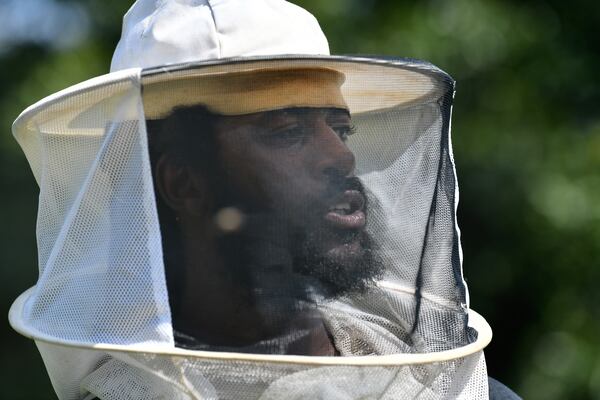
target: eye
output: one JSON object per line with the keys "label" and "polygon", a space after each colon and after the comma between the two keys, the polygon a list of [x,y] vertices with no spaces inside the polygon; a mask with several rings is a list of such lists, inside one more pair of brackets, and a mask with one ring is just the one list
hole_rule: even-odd
{"label": "eye", "polygon": [[287,126],[273,130],[263,137],[263,139],[267,144],[281,147],[290,146],[295,144],[302,143],[309,135],[308,130],[305,126],[299,125],[294,124],[294,125]]}
{"label": "eye", "polygon": [[335,131],[338,135],[342,141],[347,141],[348,137],[354,134],[356,130],[355,126],[351,125],[347,125],[346,124],[342,125],[335,125],[331,126],[331,129]]}

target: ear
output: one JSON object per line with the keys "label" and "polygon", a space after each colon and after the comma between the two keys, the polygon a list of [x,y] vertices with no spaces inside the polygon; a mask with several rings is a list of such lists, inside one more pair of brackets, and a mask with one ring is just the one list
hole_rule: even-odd
{"label": "ear", "polygon": [[202,173],[194,169],[186,163],[176,160],[174,156],[170,154],[162,154],[156,164],[155,178],[156,190],[158,194],[165,203],[178,214],[199,215],[205,215],[209,210],[209,199],[208,186]]}

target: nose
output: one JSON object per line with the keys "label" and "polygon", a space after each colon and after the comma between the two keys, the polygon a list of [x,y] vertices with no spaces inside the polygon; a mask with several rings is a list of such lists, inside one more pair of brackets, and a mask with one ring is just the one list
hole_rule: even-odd
{"label": "nose", "polygon": [[322,121],[316,125],[315,146],[317,156],[315,173],[318,179],[337,180],[349,176],[354,172],[355,164],[355,157],[346,144],[340,137],[326,122]]}

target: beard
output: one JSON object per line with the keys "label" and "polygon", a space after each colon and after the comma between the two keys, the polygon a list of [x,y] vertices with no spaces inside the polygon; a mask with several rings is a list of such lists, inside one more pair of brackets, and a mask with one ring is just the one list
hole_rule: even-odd
{"label": "beard", "polygon": [[382,278],[384,268],[381,259],[378,255],[376,245],[372,237],[366,232],[361,232],[356,239],[359,243],[361,255],[355,257],[349,262],[338,257],[329,257],[317,252],[313,234],[305,233],[303,239],[299,240],[296,255],[293,260],[294,270],[305,278],[313,294],[326,299],[332,299],[347,295],[365,293],[376,278]]}
{"label": "beard", "polygon": [[[330,229],[323,221],[322,212],[311,212],[310,207],[306,207],[293,219],[305,221],[303,225],[292,226],[288,218],[271,211],[244,213],[244,224],[238,231],[223,233],[218,240],[219,252],[225,257],[229,276],[243,292],[247,293],[258,308],[269,310],[268,314],[284,314],[289,311],[305,308],[319,301],[335,299],[347,295],[365,293],[375,280],[382,277],[384,269],[374,238],[364,229]],[[366,190],[358,178],[347,178],[330,188],[331,192],[356,191],[364,198],[363,213],[367,214],[369,207]],[[231,198],[224,200],[219,204],[244,210],[237,197],[233,203]],[[334,243],[334,250],[322,247],[324,242]]]}
{"label": "beard", "polygon": [[[330,230],[321,225],[316,227],[309,227],[299,232],[294,241],[294,270],[306,277],[312,278],[320,296],[326,299],[336,298],[346,295],[364,293],[375,280],[383,277],[384,265],[379,255],[377,245],[374,239],[364,228],[356,230]],[[359,179],[355,177],[347,178],[335,185],[339,191],[353,190],[359,193],[364,200],[363,211],[366,218],[371,203],[365,187]],[[322,242],[333,242],[337,244],[336,249],[323,249]]]}

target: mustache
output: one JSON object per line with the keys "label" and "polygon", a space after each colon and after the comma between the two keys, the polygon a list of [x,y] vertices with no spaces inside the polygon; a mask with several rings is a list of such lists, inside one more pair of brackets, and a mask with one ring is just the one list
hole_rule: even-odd
{"label": "mustache", "polygon": [[332,179],[325,192],[323,198],[327,200],[334,200],[338,198],[342,194],[346,191],[351,190],[355,190],[362,194],[362,195],[366,197],[366,190],[364,185],[360,179],[354,175],[350,177],[344,177],[336,178]]}
{"label": "mustache", "polygon": [[348,190],[356,190],[362,193],[364,193],[365,189],[363,184],[361,180],[357,177],[353,176],[354,177],[350,177],[346,178],[345,183],[345,189]]}

